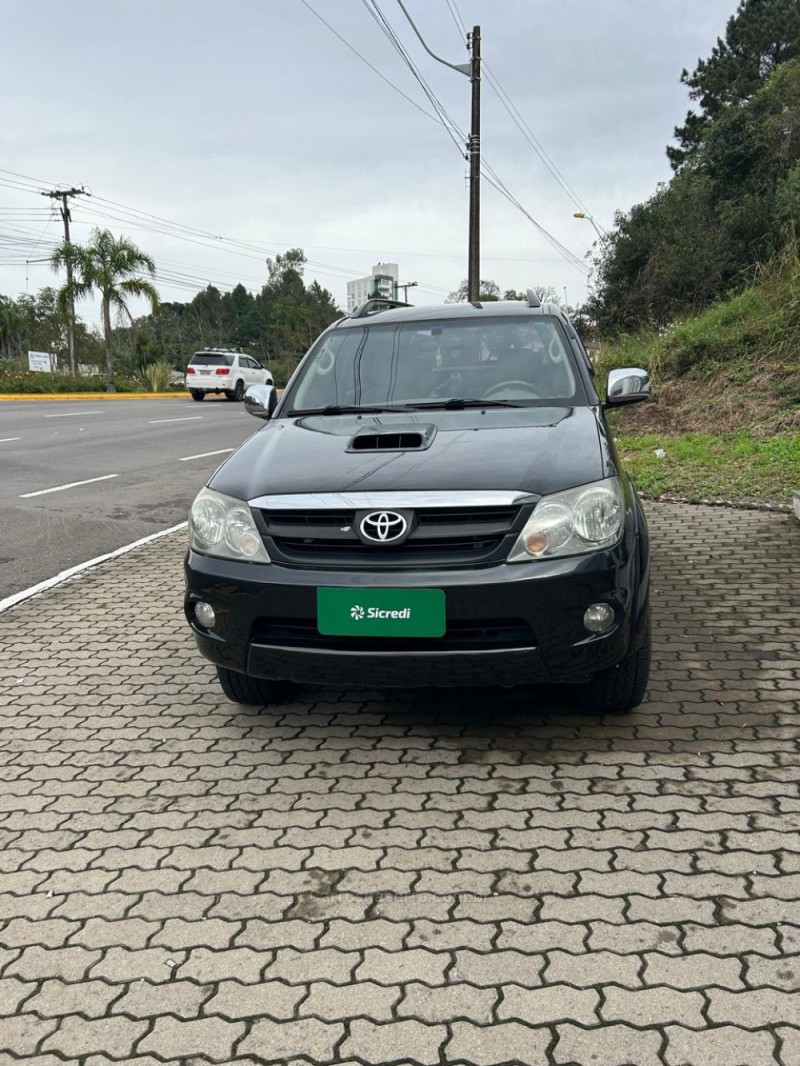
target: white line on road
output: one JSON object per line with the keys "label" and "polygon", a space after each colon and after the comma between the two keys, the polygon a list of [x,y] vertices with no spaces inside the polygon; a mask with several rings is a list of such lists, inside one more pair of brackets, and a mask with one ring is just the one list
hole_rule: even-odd
{"label": "white line on road", "polygon": [[73,483],[69,483],[54,487],[23,494],[18,498],[28,498],[65,490],[71,488],[118,477],[118,474],[111,474]]}
{"label": "white line on road", "polygon": [[52,414],[46,414],[42,417],[49,418],[74,417],[104,413],[101,409],[94,409],[92,410]]}
{"label": "white line on road", "polygon": [[13,437],[11,438],[4,438],[0,439],[0,443],[15,441],[22,439],[19,437]]}
{"label": "white line on road", "polygon": [[71,577],[96,566],[101,563],[125,554],[136,548],[187,527],[186,521],[172,527],[147,536],[111,552],[79,564],[61,572],[54,577],[45,580],[31,587],[0,600],[0,613],[15,605],[55,586]]}
{"label": "white line on road", "polygon": [[235,448],[230,448],[226,449],[223,449],[206,453],[202,453],[185,457],[179,458],[178,461],[187,461],[221,454],[225,454],[233,452]]}
{"label": "white line on road", "polygon": [[204,416],[185,416],[177,418],[157,420],[152,420],[147,424],[157,424],[161,423],[182,421],[189,420],[195,420],[202,419]]}

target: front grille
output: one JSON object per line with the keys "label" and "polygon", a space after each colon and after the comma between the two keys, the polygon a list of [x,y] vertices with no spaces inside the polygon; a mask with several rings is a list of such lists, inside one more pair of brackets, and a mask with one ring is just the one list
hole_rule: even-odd
{"label": "front grille", "polygon": [[414,508],[410,535],[399,545],[364,544],[356,532],[357,517],[365,511],[338,509],[301,509],[261,510],[257,512],[260,528],[270,557],[276,562],[291,566],[315,567],[388,569],[478,566],[495,564],[506,558],[527,516],[527,508],[515,506],[460,507],[440,507]]}
{"label": "front grille", "polygon": [[391,651],[496,651],[535,647],[535,638],[527,623],[521,619],[449,621],[443,637],[429,638],[368,637],[323,635],[318,632],[316,621],[312,619],[271,619],[263,618],[256,621],[250,640],[255,644],[291,648],[382,652]]}

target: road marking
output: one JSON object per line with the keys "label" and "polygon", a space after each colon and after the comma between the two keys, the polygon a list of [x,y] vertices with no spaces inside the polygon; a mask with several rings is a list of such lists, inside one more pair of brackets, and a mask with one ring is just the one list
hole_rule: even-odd
{"label": "road marking", "polygon": [[0,439],[0,443],[15,441],[22,439],[19,437],[13,437],[11,438],[6,438]]}
{"label": "road marking", "polygon": [[173,422],[189,420],[195,420],[202,419],[204,416],[185,416],[177,418],[157,420],[152,420],[147,424],[157,424],[169,422]]}
{"label": "road marking", "polygon": [[46,494],[60,491],[88,484],[118,477],[118,474],[110,474],[77,482],[65,484],[47,489],[21,494],[19,498],[29,498]]}
{"label": "road marking", "polygon": [[0,613],[23,601],[28,599],[61,583],[71,577],[81,573],[102,563],[125,554],[143,545],[156,540],[187,527],[187,521],[147,536],[118,549],[67,569],[52,577],[26,589],[0,600]]}
{"label": "road marking", "polygon": [[104,413],[101,409],[94,409],[92,410],[84,411],[53,414],[46,414],[42,417],[49,418],[74,417]]}
{"label": "road marking", "polygon": [[226,449],[223,449],[206,453],[202,453],[186,457],[179,458],[178,461],[187,461],[221,454],[225,454],[233,452],[235,448],[230,448]]}

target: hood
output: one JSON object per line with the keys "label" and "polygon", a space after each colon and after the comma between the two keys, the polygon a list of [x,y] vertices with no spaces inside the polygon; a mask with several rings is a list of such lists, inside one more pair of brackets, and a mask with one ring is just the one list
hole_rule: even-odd
{"label": "hood", "polygon": [[[543,495],[603,478],[616,473],[604,429],[593,407],[537,407],[533,408],[499,408],[353,416],[311,416],[271,421],[233,453],[208,482],[213,489],[247,501],[262,495],[360,491],[512,490]],[[430,440],[423,449],[361,451],[350,448],[353,438],[366,430],[383,433],[406,432],[415,422]]]}

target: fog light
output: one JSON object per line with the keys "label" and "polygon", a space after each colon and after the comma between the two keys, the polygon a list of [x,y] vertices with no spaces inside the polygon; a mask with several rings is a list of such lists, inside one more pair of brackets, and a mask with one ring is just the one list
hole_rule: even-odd
{"label": "fog light", "polygon": [[585,626],[590,632],[599,633],[604,631],[610,627],[614,620],[614,613],[613,608],[606,604],[600,603],[589,606],[585,611],[583,620]]}
{"label": "fog light", "polygon": [[199,623],[206,628],[213,629],[216,619],[214,609],[210,604],[203,601],[199,601],[194,606],[194,614]]}

